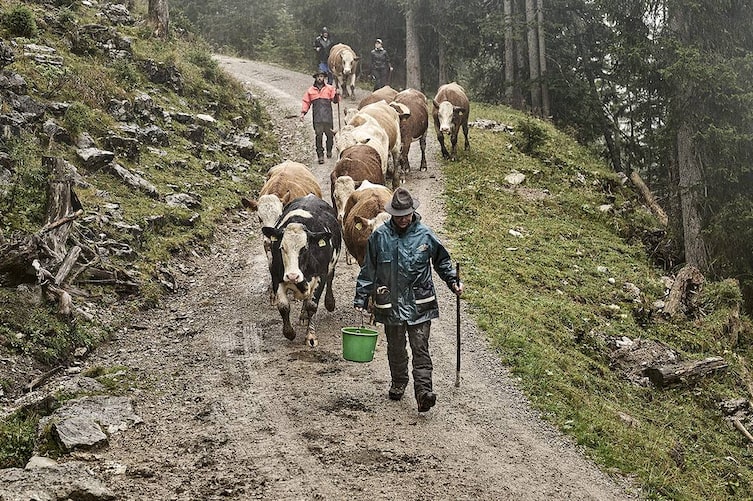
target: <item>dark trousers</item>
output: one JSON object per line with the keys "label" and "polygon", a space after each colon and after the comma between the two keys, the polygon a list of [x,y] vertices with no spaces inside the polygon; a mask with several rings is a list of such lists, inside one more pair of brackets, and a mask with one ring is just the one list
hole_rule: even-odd
{"label": "dark trousers", "polygon": [[382,69],[374,69],[373,74],[375,78],[374,85],[374,91],[387,85],[388,73],[388,68],[384,68]]}
{"label": "dark trousers", "polygon": [[388,344],[388,360],[393,383],[408,383],[408,356],[406,346],[406,334],[411,347],[413,371],[414,391],[416,396],[432,391],[432,363],[429,352],[429,340],[431,321],[427,321],[416,325],[409,325],[405,322],[399,325],[385,325],[385,332]]}
{"label": "dark trousers", "polygon": [[324,152],[323,140],[322,135],[326,136],[326,150],[328,154],[331,154],[333,148],[334,138],[333,124],[320,122],[313,124],[315,135],[315,139],[314,137],[316,151],[318,158],[323,158]]}

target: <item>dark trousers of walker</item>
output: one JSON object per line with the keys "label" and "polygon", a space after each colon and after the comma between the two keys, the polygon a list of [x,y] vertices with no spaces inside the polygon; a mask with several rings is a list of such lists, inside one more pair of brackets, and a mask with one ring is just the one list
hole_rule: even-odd
{"label": "dark trousers of walker", "polygon": [[381,68],[379,69],[374,69],[373,74],[374,78],[375,78],[373,90],[375,91],[387,85],[388,73],[388,68]]}
{"label": "dark trousers of walker", "polygon": [[385,332],[388,344],[388,360],[393,383],[408,383],[408,355],[406,347],[406,334],[411,347],[413,371],[414,391],[416,396],[432,391],[432,363],[429,352],[429,340],[431,320],[415,325],[409,325],[405,322],[398,325],[385,325]]}
{"label": "dark trousers of walker", "polygon": [[317,156],[320,159],[324,157],[324,151],[323,136],[326,136],[326,150],[329,156],[331,156],[334,142],[334,137],[333,124],[329,123],[318,122],[313,124],[315,135],[314,139]]}

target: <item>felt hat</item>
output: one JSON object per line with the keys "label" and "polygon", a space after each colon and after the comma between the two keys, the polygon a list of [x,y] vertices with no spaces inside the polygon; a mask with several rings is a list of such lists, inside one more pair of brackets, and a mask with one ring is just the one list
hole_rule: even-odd
{"label": "felt hat", "polygon": [[379,38],[378,37],[375,41],[375,43],[377,43],[382,44],[382,40]]}
{"label": "felt hat", "polygon": [[405,216],[413,213],[420,205],[420,201],[417,199],[412,197],[409,191],[404,188],[400,187],[395,190],[390,204],[385,207],[385,211],[394,216]]}
{"label": "felt hat", "polygon": [[326,78],[327,74],[326,72],[321,70],[318,70],[314,72],[312,76],[315,78],[320,75],[324,75]]}

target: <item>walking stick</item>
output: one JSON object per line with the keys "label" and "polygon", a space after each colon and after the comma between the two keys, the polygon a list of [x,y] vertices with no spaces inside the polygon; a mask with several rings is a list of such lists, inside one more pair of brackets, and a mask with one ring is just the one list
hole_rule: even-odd
{"label": "walking stick", "polygon": [[341,129],[341,120],[340,105],[340,101],[338,98],[337,106],[338,124],[338,133]]}
{"label": "walking stick", "polygon": [[[460,315],[460,295],[456,293],[456,374],[455,387],[460,387],[461,350],[460,352],[461,345],[461,338]],[[460,283],[460,267],[459,262],[456,262],[456,273],[458,284]]]}

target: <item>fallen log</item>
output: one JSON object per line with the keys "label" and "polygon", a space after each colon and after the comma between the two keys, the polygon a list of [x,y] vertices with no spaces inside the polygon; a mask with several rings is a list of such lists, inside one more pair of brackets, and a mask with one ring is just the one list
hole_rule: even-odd
{"label": "fallen log", "polygon": [[658,203],[650,190],[636,171],[633,171],[630,175],[630,180],[638,190],[651,211],[663,227],[666,228],[668,224],[668,217],[666,213]]}
{"label": "fallen log", "polygon": [[690,383],[695,381],[710,374],[726,369],[730,365],[721,357],[710,357],[702,360],[662,366],[651,366],[643,370],[643,375],[649,378],[652,384],[659,388]]}

